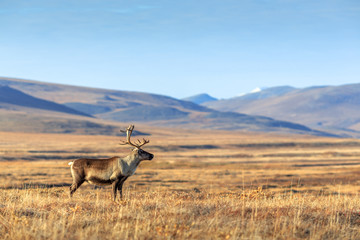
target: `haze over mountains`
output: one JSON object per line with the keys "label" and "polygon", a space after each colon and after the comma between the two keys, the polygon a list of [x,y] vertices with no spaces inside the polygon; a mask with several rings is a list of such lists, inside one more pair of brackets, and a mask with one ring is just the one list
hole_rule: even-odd
{"label": "haze over mountains", "polygon": [[90,88],[23,80],[19,79],[0,78],[1,93],[0,102],[0,131],[28,131],[97,134],[117,134],[119,126],[125,126],[130,123],[145,123],[149,125],[184,128],[196,128],[215,129],[294,133],[321,135],[328,135],[328,133],[314,130],[303,125],[285,121],[281,121],[268,117],[247,115],[242,113],[217,111],[188,101],[180,100],[166,96],[147,93]]}
{"label": "haze over mountains", "polygon": [[345,136],[354,136],[359,137],[360,125],[360,84],[349,84],[351,85],[333,86],[321,86],[298,89],[292,87],[286,86],[270,88],[255,93],[247,94],[243,96],[203,103],[202,105],[219,111],[229,112],[228,111],[248,114],[265,116],[306,125],[312,128],[344,135]]}
{"label": "haze over mountains", "polygon": [[212,101],[216,101],[219,100],[205,93],[202,94],[200,94],[193,96],[185,98],[184,98],[181,100],[188,101],[198,104],[201,104]]}
{"label": "haze over mountains", "polygon": [[11,88],[7,86],[0,86],[0,103],[3,108],[15,105],[15,106],[19,106],[32,108],[60,112],[71,114],[91,117],[91,115],[78,111],[60,104],[45,100],[34,97],[26,94],[18,90]]}

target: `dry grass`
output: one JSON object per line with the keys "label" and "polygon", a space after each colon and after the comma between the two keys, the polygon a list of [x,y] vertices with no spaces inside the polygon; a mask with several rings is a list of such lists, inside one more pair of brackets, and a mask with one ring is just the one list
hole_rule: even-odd
{"label": "dry grass", "polygon": [[200,131],[187,131],[156,129],[144,129],[149,132],[154,132],[147,150],[155,154],[155,160],[142,163],[135,174],[124,184],[125,196],[124,201],[112,202],[109,188],[95,188],[85,183],[75,194],[73,199],[68,198],[68,188],[71,178],[67,161],[79,157],[102,157],[127,154],[129,149],[115,145],[120,137],[88,136],[76,136],[56,134],[38,134],[0,133],[0,181],[0,239],[7,239],[360,239],[360,222],[359,171],[360,141],[349,139],[331,139],[300,136],[288,136]]}
{"label": "dry grass", "polygon": [[359,239],[360,235],[359,228],[360,221],[359,208],[359,197],[344,195],[337,195],[285,194],[273,195],[262,191],[245,194],[231,193],[212,193],[205,191],[198,192],[156,191],[127,193],[127,200],[115,203],[111,201],[103,191],[95,190],[77,196],[71,200],[67,198],[67,191],[60,189],[35,188],[22,190],[14,189],[3,191],[0,196],[3,203],[1,210],[1,239],[158,239],[260,239]]}

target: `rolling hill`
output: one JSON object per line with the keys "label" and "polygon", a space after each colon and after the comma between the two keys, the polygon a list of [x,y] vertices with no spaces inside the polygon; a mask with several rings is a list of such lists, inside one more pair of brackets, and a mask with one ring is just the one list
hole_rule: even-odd
{"label": "rolling hill", "polygon": [[[241,113],[266,116],[286,121],[294,122],[306,125],[313,128],[345,134],[351,136],[359,136],[360,126],[360,84],[349,84],[351,85],[333,86],[326,86],[312,87],[301,89],[294,89],[288,88],[289,91],[285,91],[281,94],[274,94],[258,93],[258,96],[250,95],[213,102],[204,103],[204,106],[220,111],[231,111]],[[270,92],[277,89],[268,89]]]}
{"label": "rolling hill", "polygon": [[[52,111],[55,109],[40,109],[36,105],[29,104],[20,108],[9,109],[2,107],[0,114],[4,120],[10,113],[16,116],[18,126],[24,121],[28,124],[38,125],[39,132],[42,125],[45,129],[44,132],[51,131],[52,125],[54,130],[61,129],[66,132],[86,132],[93,127],[98,130],[94,134],[101,133],[101,131],[110,132],[117,126],[135,122],[158,126],[184,128],[199,128],[229,130],[238,130],[295,133],[321,135],[328,135],[327,133],[313,130],[303,125],[274,119],[269,117],[255,116],[244,114],[217,111],[194,103],[156,94],[81,87],[7,78],[0,78],[0,84],[13,91],[19,91],[40,101],[55,103],[75,112]],[[7,124],[13,124],[14,120],[5,122],[0,119],[4,129]],[[39,118],[43,124],[39,124]]]}
{"label": "rolling hill", "polygon": [[7,86],[0,86],[0,106],[10,105],[14,107],[15,106],[27,107],[39,109],[52,111],[65,113],[91,117],[91,115],[75,110],[64,105],[49,101],[37,98],[24,93],[20,91]]}

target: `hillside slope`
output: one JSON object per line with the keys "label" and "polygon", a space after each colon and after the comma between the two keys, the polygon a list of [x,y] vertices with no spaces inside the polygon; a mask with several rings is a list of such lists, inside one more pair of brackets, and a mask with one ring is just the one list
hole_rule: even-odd
{"label": "hillside slope", "polygon": [[0,78],[0,84],[5,85],[18,90],[37,97],[63,104],[76,110],[94,116],[99,120],[127,123],[132,122],[145,123],[149,125],[189,128],[197,128],[258,131],[271,132],[285,132],[309,134],[322,135],[327,135],[327,133],[315,131],[305,126],[285,121],[281,121],[267,117],[253,116],[237,113],[224,113],[201,106],[191,102],[180,100],[165,96],[145,93],[80,87],[15,79],[4,78]]}
{"label": "hillside slope", "polygon": [[350,84],[352,85],[333,86],[313,87],[293,90],[285,94],[278,96],[273,96],[262,99],[263,98],[248,99],[250,98],[236,98],[214,102],[204,103],[205,106],[221,111],[223,110],[256,115],[262,115],[286,121],[294,122],[316,128],[338,131],[348,131],[348,132],[360,130],[360,84]]}
{"label": "hillside slope", "polygon": [[78,115],[83,116],[91,117],[91,115],[81,112],[60,104],[53,102],[37,98],[24,93],[20,91],[7,86],[0,86],[0,107],[7,105],[17,106],[28,107],[52,111]]}

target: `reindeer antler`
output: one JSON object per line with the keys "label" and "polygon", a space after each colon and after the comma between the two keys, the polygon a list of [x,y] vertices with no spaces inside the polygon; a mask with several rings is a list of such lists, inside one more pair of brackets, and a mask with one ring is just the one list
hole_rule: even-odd
{"label": "reindeer antler", "polygon": [[127,136],[126,141],[122,141],[121,140],[120,145],[130,145],[137,148],[141,148],[144,145],[150,142],[147,140],[143,138],[143,141],[141,141],[138,139],[136,144],[131,142],[130,138],[134,128],[134,125],[128,125],[130,126],[126,130],[121,130],[119,131],[125,133],[126,131]]}

